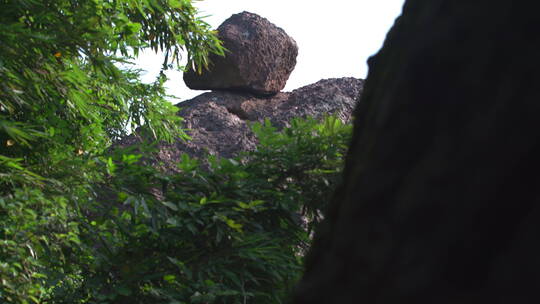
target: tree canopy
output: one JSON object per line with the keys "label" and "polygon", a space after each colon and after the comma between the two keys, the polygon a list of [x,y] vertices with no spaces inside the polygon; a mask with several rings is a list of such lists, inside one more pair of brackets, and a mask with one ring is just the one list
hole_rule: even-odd
{"label": "tree canopy", "polygon": [[4,176],[3,182],[20,180],[21,176],[35,176],[28,171],[47,176],[46,169],[39,166],[44,164],[44,156],[74,153],[99,153],[114,140],[126,134],[127,130],[143,126],[156,138],[170,140],[178,136],[184,136],[174,109],[166,100],[163,85],[165,77],[162,73],[153,84],[141,83],[137,69],[121,68],[119,64],[128,62],[139,54],[141,49],[147,48],[165,53],[163,68],[179,67],[180,56],[187,56],[188,64],[199,69],[207,67],[209,53],[223,54],[221,43],[208,24],[198,17],[196,9],[189,0],[80,0],[2,0],[0,4],[0,140],[2,144],[0,163]]}
{"label": "tree canopy", "polygon": [[[223,54],[222,44],[206,22],[201,18],[190,0],[0,0],[0,216],[6,220],[2,222],[0,254],[0,299],[24,303],[31,300],[37,303],[46,290],[35,284],[36,268],[49,267],[36,260],[36,245],[45,242],[50,253],[62,257],[61,251],[77,229],[65,226],[72,224],[73,207],[96,196],[90,185],[101,181],[100,158],[114,140],[137,128],[157,140],[169,140],[185,138],[176,109],[167,100],[164,88],[165,76],[162,72],[152,84],[141,83],[138,71],[127,64],[144,48],[165,53],[162,71],[169,68],[180,68],[180,56],[187,56],[188,65],[199,70],[207,67],[209,53]],[[53,228],[66,237],[63,241],[50,239],[44,230]]]}

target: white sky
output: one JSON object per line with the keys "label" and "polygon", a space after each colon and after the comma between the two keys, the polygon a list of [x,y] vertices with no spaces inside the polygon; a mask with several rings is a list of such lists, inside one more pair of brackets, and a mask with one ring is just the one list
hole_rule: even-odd
{"label": "white sky", "polygon": [[[211,15],[205,19],[214,29],[233,14],[246,11],[258,14],[286,31],[297,43],[299,50],[296,66],[289,79],[284,91],[289,91],[325,78],[348,77],[365,78],[367,73],[366,59],[378,51],[395,19],[401,12],[404,0],[272,0],[205,0],[195,2],[195,6],[199,8],[202,15]],[[170,79],[167,84],[169,94],[176,95],[182,100],[186,100],[202,93],[202,91],[194,91],[187,88],[182,79],[182,72],[172,71],[166,74]],[[152,81],[160,69],[162,57],[147,51],[136,60],[138,67],[147,71],[142,80]]]}

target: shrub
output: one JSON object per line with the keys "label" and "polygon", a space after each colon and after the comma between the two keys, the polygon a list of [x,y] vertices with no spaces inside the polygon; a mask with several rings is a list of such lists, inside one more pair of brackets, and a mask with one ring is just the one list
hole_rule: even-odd
{"label": "shrub", "polygon": [[351,129],[334,118],[327,118],[321,125],[312,119],[292,121],[292,127],[278,132],[269,123],[252,126],[260,141],[258,149],[234,159],[209,159],[210,168],[203,168],[198,161],[183,155],[178,174],[165,175],[136,162],[138,157],[122,155],[114,169],[114,177],[109,184],[116,196],[85,227],[82,239],[91,249],[91,263],[80,262],[82,276],[76,293],[96,303],[282,303],[301,273],[303,253],[309,244],[308,230],[319,220],[324,208],[324,200],[332,191],[339,178],[344,153]]}
{"label": "shrub", "polygon": [[[313,120],[294,120],[291,127],[279,132],[269,124],[255,124],[253,128],[260,141],[258,149],[234,159],[209,159],[209,168],[200,165],[199,161],[184,155],[179,165],[180,173],[167,175],[143,164],[138,156],[119,151],[97,161],[108,172],[103,179],[99,199],[69,214],[55,215],[42,221],[30,220],[34,231],[47,239],[56,238],[54,249],[39,242],[32,242],[33,250],[41,253],[34,256],[20,246],[21,256],[39,264],[28,268],[32,275],[28,279],[41,295],[53,303],[282,303],[301,273],[303,254],[309,244],[308,228],[316,223],[324,208],[323,200],[331,193],[338,179],[342,164],[341,160],[350,134],[350,128],[333,118],[328,118],[321,124]],[[316,193],[312,193],[314,185],[319,185]],[[29,201],[38,201],[39,193]],[[55,225],[61,225],[56,230],[50,228]]]}

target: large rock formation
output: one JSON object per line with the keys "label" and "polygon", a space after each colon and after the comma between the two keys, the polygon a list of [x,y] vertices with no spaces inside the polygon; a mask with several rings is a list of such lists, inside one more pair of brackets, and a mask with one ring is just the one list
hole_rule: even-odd
{"label": "large rock formation", "polygon": [[[202,157],[208,154],[223,157],[232,157],[243,151],[253,150],[257,144],[256,139],[250,128],[250,123],[257,121],[262,122],[267,118],[277,127],[287,126],[289,121],[295,117],[311,117],[320,118],[325,115],[332,114],[337,116],[344,122],[350,121],[352,112],[363,87],[363,80],[352,78],[336,78],[323,80],[290,92],[281,92],[271,97],[258,97],[250,93],[219,91],[204,93],[190,100],[177,104],[180,109],[179,115],[185,119],[185,126],[192,139],[188,141],[178,141],[172,144],[160,144],[155,162],[163,165],[165,169],[175,169],[175,162],[179,161],[182,153],[186,153],[193,157]],[[133,135],[124,139],[121,144],[130,146],[140,144],[140,139]]]}
{"label": "large rock formation", "polygon": [[344,183],[336,193],[324,226],[316,235],[315,244],[307,262],[305,275],[298,289],[294,303],[318,304],[337,303],[407,304],[540,303],[540,131],[539,127],[540,107],[540,68],[538,24],[538,13],[534,2],[488,1],[407,0],[402,15],[388,35],[383,48],[370,62],[370,70],[363,95],[355,113],[355,128],[344,174]]}
{"label": "large rock formation", "polygon": [[[225,58],[213,57],[214,67],[200,76],[191,71],[184,74],[184,80],[190,88],[212,89],[216,91],[204,93],[190,100],[177,104],[180,109],[179,113],[185,120],[185,127],[192,139],[188,141],[180,140],[171,144],[161,143],[153,163],[158,164],[165,170],[174,170],[183,153],[199,158],[211,155],[230,158],[241,152],[255,149],[257,141],[250,127],[250,123],[259,122],[269,119],[273,125],[279,128],[286,126],[293,117],[310,117],[319,118],[331,114],[338,116],[344,122],[348,122],[363,87],[363,80],[351,78],[326,79],[290,92],[278,92],[283,88],[290,73],[294,68],[297,51],[296,43],[282,29],[278,28],[265,19],[254,14],[245,12],[231,16],[218,28],[219,34],[229,51]],[[142,139],[132,134],[118,144],[124,146],[138,146]]]}
{"label": "large rock formation", "polygon": [[184,74],[184,80],[187,86],[192,89],[209,90],[220,90],[224,89],[246,91],[260,95],[269,95],[277,93],[283,89],[290,74],[295,66],[298,49],[294,40],[286,34],[284,30],[275,26],[266,19],[248,12],[243,12],[232,16],[218,27],[218,36],[224,43],[224,47],[228,50],[225,57],[214,55],[210,57],[211,62],[210,71],[206,70],[199,74],[195,71],[191,70]]}

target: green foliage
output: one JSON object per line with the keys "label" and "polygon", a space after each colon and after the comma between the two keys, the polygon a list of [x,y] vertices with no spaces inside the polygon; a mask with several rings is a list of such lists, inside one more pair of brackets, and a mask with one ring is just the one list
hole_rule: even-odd
{"label": "green foliage", "polygon": [[112,140],[125,135],[128,125],[133,129],[144,125],[155,138],[171,140],[176,137],[185,135],[179,125],[180,118],[175,115],[176,109],[166,102],[163,84],[165,77],[163,72],[153,85],[140,83],[138,70],[120,69],[118,63],[125,63],[144,47],[165,52],[164,69],[178,63],[181,50],[187,50],[189,63],[198,67],[206,67],[208,63],[207,55],[211,52],[223,54],[223,48],[208,24],[196,16],[196,10],[189,0],[115,0],[111,1],[103,0],[1,0],[0,5],[0,113],[0,142],[3,147],[1,154],[5,157],[25,158],[26,167],[45,160],[40,158],[59,151],[98,153],[110,144]]}
{"label": "green foliage", "polygon": [[78,234],[78,223],[72,220],[68,213],[67,202],[66,198],[60,196],[46,197],[40,190],[18,189],[10,198],[0,198],[0,220],[2,224],[2,230],[0,234],[0,277],[2,281],[0,287],[0,301],[10,303],[25,303],[29,302],[42,303],[41,299],[47,292],[48,280],[53,279],[49,274],[59,275],[64,270],[69,270],[69,266],[66,262],[66,250],[70,250],[79,243]]}
{"label": "green foliage", "polygon": [[224,54],[221,44],[188,0],[0,0],[0,303],[279,303],[284,301],[288,292],[300,274],[303,254],[309,244],[310,231],[322,217],[326,199],[337,182],[351,128],[330,117],[321,124],[313,120],[294,120],[291,127],[279,132],[267,123],[252,126],[260,141],[259,149],[235,159],[209,159],[209,168],[184,155],[176,173],[162,173],[141,161],[152,154],[110,149],[111,142],[138,128],[147,138],[170,141],[185,138],[176,109],[166,101],[163,72],[152,85],[141,83],[138,71],[120,67],[146,47],[166,54],[163,70],[177,64],[181,50],[188,50],[188,66],[199,70],[207,66],[209,53]]}
{"label": "green foliage", "polygon": [[272,189],[281,189],[295,196],[288,200],[302,203],[302,214],[308,218],[308,232],[321,220],[321,211],[326,209],[326,204],[331,198],[333,186],[339,183],[340,173],[342,169],[344,155],[348,146],[351,133],[351,125],[345,125],[335,117],[331,116],[325,118],[321,123],[311,118],[305,119],[296,118],[291,121],[291,127],[276,133],[276,129],[272,127],[267,120],[264,125],[255,122],[253,129],[260,142],[259,148],[254,152],[250,154],[255,161],[249,163],[250,170],[260,171],[261,176],[266,176],[266,181]]}
{"label": "green foliage", "polygon": [[118,67],[123,66],[144,47],[166,53],[163,69],[177,66],[181,50],[188,51],[188,64],[206,68],[208,53],[223,54],[223,49],[215,34],[198,15],[190,0],[0,0],[0,223],[0,303],[40,303],[47,300],[48,288],[61,281],[76,285],[80,269],[72,258],[89,258],[83,250],[74,246],[96,197],[93,186],[102,182],[106,175],[101,164],[107,159],[100,156],[114,140],[125,135],[129,129],[139,128],[159,140],[186,138],[174,107],[166,99],[163,73],[151,84],[142,83],[136,70]]}
{"label": "green foliage", "polygon": [[[327,118],[322,124],[312,120],[294,120],[291,127],[279,132],[269,124],[255,124],[253,128],[261,143],[256,151],[247,153],[236,159],[209,159],[209,168],[183,154],[178,173],[165,174],[145,165],[139,155],[132,155],[120,150],[107,157],[88,161],[102,168],[101,183],[94,186],[100,193],[84,205],[72,208],[66,195],[46,196],[40,191],[22,192],[2,202],[10,213],[5,215],[6,229],[19,229],[5,232],[6,238],[15,240],[7,249],[18,254],[2,251],[6,277],[10,277],[10,299],[36,299],[36,304],[47,300],[51,303],[282,303],[301,273],[302,257],[310,242],[308,228],[316,223],[324,208],[323,201],[332,191],[339,178],[344,153],[351,129],[334,118]],[[34,215],[26,209],[25,203],[34,202],[31,209],[51,210],[51,214]],[[17,265],[23,265],[28,277],[21,276]],[[72,191],[80,195],[91,193],[82,188]],[[51,205],[49,209],[38,206],[38,202]],[[67,208],[53,208],[58,203]],[[312,193],[314,185],[318,185],[317,192]]]}
{"label": "green foliage", "polygon": [[[324,207],[323,201],[332,191],[339,178],[344,151],[352,129],[331,117],[320,124],[313,120],[294,120],[291,127],[279,132],[269,124],[255,124],[253,128],[261,141],[259,148],[236,159],[209,159],[209,168],[201,166],[198,161],[183,155],[178,174],[163,174],[138,162],[139,157],[119,153],[110,163],[109,167],[114,167],[114,176],[110,176],[107,184],[112,194],[106,205],[100,205],[98,214],[94,213],[83,233],[84,243],[89,244],[91,260],[77,262],[83,274],[78,280],[81,284],[70,290],[93,303],[282,303],[301,273],[302,257],[309,244],[309,233],[306,228],[315,224]],[[53,289],[54,297],[65,302],[79,302],[63,288]],[[320,187],[312,194],[314,185]]]}

